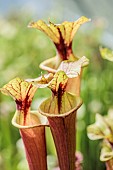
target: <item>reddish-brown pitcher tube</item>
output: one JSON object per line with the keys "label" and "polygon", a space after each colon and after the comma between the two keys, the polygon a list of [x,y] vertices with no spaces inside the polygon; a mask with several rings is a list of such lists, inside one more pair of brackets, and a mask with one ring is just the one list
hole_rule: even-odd
{"label": "reddish-brown pitcher tube", "polygon": [[106,170],[113,170],[113,159],[106,161]]}
{"label": "reddish-brown pitcher tube", "polygon": [[75,124],[77,109],[81,106],[82,102],[81,100],[78,96],[76,106],[67,112],[62,114],[53,114],[45,112],[47,111],[49,107],[49,103],[48,105],[50,99],[45,100],[40,106],[39,108],[39,112],[46,116],[47,116],[49,123],[50,129],[51,129],[55,144],[59,161],[60,170],[74,170],[75,168],[75,148],[76,142],[75,138],[76,134],[76,128],[75,130],[76,122]]}
{"label": "reddish-brown pitcher tube", "polygon": [[46,150],[45,133],[45,128],[46,122],[43,124],[37,114],[32,112],[31,115],[32,125],[24,126],[19,125],[16,121],[16,114],[14,117],[12,121],[13,125],[19,128],[20,132],[24,145],[26,153],[26,157],[28,162],[29,168],[31,170],[47,170],[47,162],[46,157],[47,155]]}
{"label": "reddish-brown pitcher tube", "polygon": [[73,113],[65,117],[52,117],[54,118],[48,117],[48,118],[50,126],[54,140],[56,147],[59,160],[59,164],[61,168],[61,170],[74,170],[75,166],[75,142],[76,144],[75,135],[75,118],[76,112],[73,112]]}
{"label": "reddish-brown pitcher tube", "polygon": [[66,91],[77,95],[78,96],[80,96],[81,83],[82,73],[82,68],[79,76],[78,74],[78,76],[73,78],[69,78],[68,81],[66,89]]}

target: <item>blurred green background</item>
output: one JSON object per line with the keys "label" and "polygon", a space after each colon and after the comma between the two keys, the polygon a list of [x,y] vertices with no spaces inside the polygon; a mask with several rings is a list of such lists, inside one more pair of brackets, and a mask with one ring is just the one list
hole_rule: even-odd
{"label": "blurred green background", "polygon": [[[84,103],[78,112],[77,131],[77,149],[83,153],[84,160],[83,163],[83,170],[104,170],[105,168],[104,163],[100,162],[99,156],[101,145],[100,141],[90,141],[87,136],[86,129],[88,125],[94,122],[95,114],[98,113],[104,115],[113,110],[113,66],[112,62],[102,59],[99,52],[99,46],[113,47],[113,43],[111,26],[113,23],[110,22],[111,19],[106,11],[103,12],[98,6],[96,16],[94,12],[95,8],[94,4],[92,4],[87,0],[85,6],[83,1],[65,1],[49,1],[43,0],[42,2],[30,1],[17,1],[17,5],[13,0],[6,3],[6,4],[2,2],[0,7],[1,11],[0,18],[0,87],[1,87],[16,76],[23,78],[35,78],[41,75],[44,71],[40,70],[38,66],[45,59],[52,57],[56,54],[55,47],[47,36],[39,31],[27,28],[28,23],[34,20],[43,19],[46,21],[50,20],[55,23],[60,23],[64,20],[70,21],[75,20],[82,15],[92,18],[92,22],[82,26],[77,33],[74,39],[73,46],[73,50],[75,54],[81,57],[84,55],[91,61],[88,67],[84,69],[81,88],[81,96]],[[11,121],[15,111],[15,104],[11,98],[7,97],[0,93],[0,169],[5,170],[26,170],[28,169],[23,147],[18,130],[12,126]],[[48,159],[49,169],[52,170],[57,163],[54,145],[49,130],[47,130]],[[39,104],[42,100],[50,95],[50,91],[46,89],[40,89],[35,96],[32,105],[32,109],[37,109]],[[107,7],[104,0],[104,4],[110,13],[111,6],[110,3]]]}

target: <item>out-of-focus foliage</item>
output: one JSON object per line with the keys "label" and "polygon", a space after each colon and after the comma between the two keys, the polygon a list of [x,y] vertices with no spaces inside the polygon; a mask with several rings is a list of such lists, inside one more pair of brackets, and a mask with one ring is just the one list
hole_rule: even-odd
{"label": "out-of-focus foliage", "polygon": [[[113,100],[113,88],[112,84],[113,66],[112,62],[108,62],[107,60],[103,60],[100,55],[99,49],[101,36],[102,36],[102,29],[99,25],[97,28],[94,24],[91,29],[87,30],[88,29],[78,31],[74,39],[73,45],[73,49],[76,56],[82,57],[84,54],[90,61],[89,67],[84,69],[81,88],[81,95],[83,99],[84,104],[80,109],[78,113],[77,136],[77,149],[83,153],[84,159],[83,170],[104,170],[104,165],[99,161],[100,149],[100,144],[96,141],[90,141],[87,136],[86,127],[90,124],[94,122],[95,113],[100,113],[103,115],[105,115],[109,109],[110,112],[112,106]],[[52,43],[44,34],[39,31],[33,30],[27,28],[29,21],[21,20],[16,17],[8,19],[0,19],[0,85],[1,87],[16,76],[23,78],[33,78],[37,77],[42,73],[38,66],[43,61],[48,58],[55,56],[55,48]],[[19,135],[18,130],[11,125],[11,120],[15,111],[15,106],[11,99],[4,96],[5,95],[0,94],[0,156],[0,168],[3,170],[27,170],[25,159],[23,156],[23,151],[22,147],[19,143],[20,136]],[[33,109],[37,109],[38,105],[43,98],[48,96],[50,91],[47,89],[39,89],[34,99],[32,107]],[[48,147],[49,161],[49,167],[53,167],[53,161],[57,160],[50,156],[56,155],[50,133],[48,131],[47,143]]]}
{"label": "out-of-focus foliage", "polygon": [[18,18],[14,19],[7,20],[1,19],[0,22],[0,28],[1,26],[0,35],[0,59],[1,57],[0,64],[0,77],[2,77],[1,81],[0,82],[0,86],[6,82],[7,80],[11,80],[15,76],[19,75],[25,78],[33,77],[37,77],[39,76],[41,71],[40,72],[39,66],[40,62],[44,60],[46,58],[52,57],[55,53],[54,47],[50,44],[52,44],[50,40],[48,40],[46,36],[35,31],[27,28],[28,22],[21,21]]}

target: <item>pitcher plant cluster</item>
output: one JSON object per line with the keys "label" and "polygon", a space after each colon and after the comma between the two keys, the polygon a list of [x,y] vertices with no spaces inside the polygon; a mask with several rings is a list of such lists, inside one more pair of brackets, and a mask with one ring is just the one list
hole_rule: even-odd
{"label": "pitcher plant cluster", "polygon": [[[72,46],[73,39],[77,31],[81,25],[91,20],[83,16],[74,22],[68,22],[66,21],[60,24],[53,24],[50,20],[48,24],[41,20],[29,24],[28,27],[37,29],[45,33],[53,42],[56,48],[56,56],[52,58],[48,59],[44,61],[40,64],[40,68],[47,71],[47,73],[37,78],[33,79],[28,79],[24,80],[18,77],[15,78],[5,85],[0,89],[2,93],[6,95],[10,95],[14,100],[16,104],[16,110],[13,118],[12,119],[12,124],[18,128],[24,144],[27,159],[30,170],[47,170],[47,153],[45,132],[45,128],[50,128],[54,141],[58,158],[59,166],[60,170],[79,170],[82,166],[76,161],[80,161],[75,157],[76,145],[76,115],[78,110],[82,104],[82,100],[80,97],[80,87],[82,75],[83,68],[89,64],[89,60],[84,56],[80,58],[73,53]],[[49,88],[51,91],[51,96],[41,103],[37,110],[31,110],[31,104],[34,96],[40,88]],[[110,153],[109,160],[113,160],[113,126],[108,120],[106,126],[104,122],[102,124],[104,128],[108,128],[106,134],[101,135],[101,138],[104,138],[104,146],[112,151]],[[93,136],[93,132],[98,134],[101,130],[97,127],[92,125],[88,129],[89,137]],[[102,118],[97,115],[97,119],[102,119],[104,121],[104,118]],[[109,161],[113,166],[113,161]],[[108,117],[107,120],[112,119]],[[104,160],[108,162],[108,159]],[[104,159],[104,156],[101,158]],[[104,152],[102,149],[102,153]]]}

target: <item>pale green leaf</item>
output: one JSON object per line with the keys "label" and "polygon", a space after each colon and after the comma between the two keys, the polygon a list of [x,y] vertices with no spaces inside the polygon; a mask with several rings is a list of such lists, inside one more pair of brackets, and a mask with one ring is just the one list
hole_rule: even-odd
{"label": "pale green leaf", "polygon": [[101,46],[100,51],[101,55],[103,59],[106,59],[113,62],[113,50],[107,49],[109,48],[102,48]]}

